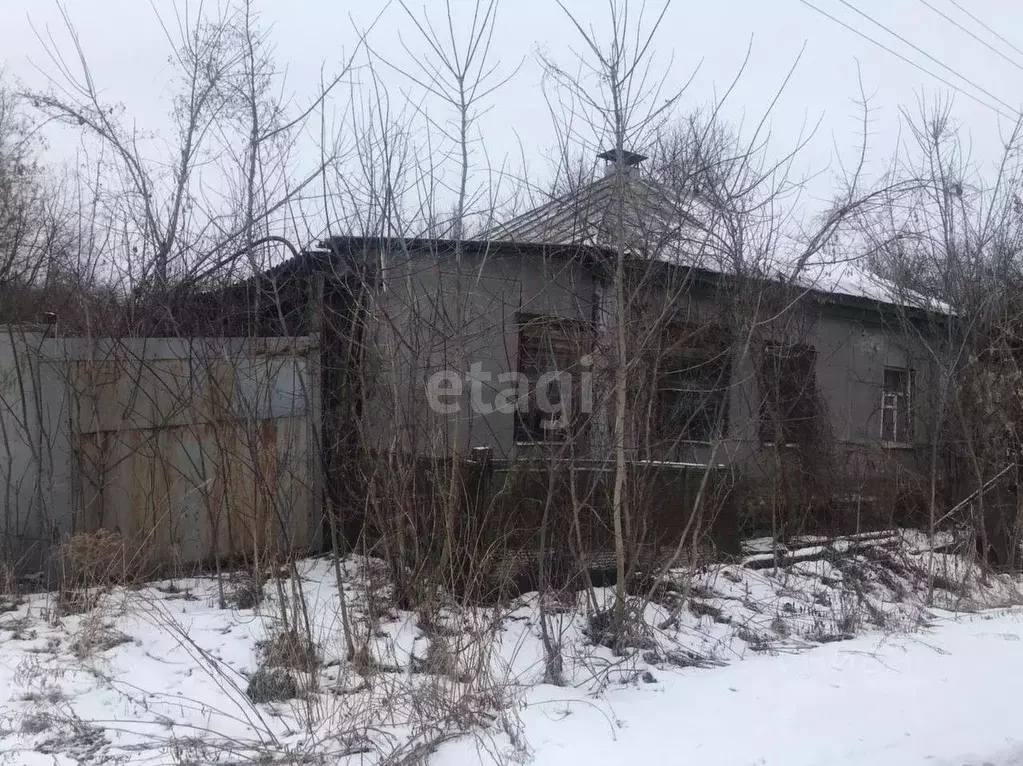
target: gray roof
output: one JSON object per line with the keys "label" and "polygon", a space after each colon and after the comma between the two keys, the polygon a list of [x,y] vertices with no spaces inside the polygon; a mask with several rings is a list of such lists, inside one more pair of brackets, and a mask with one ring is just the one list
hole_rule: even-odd
{"label": "gray roof", "polygon": [[[553,199],[486,232],[482,239],[522,244],[573,245],[618,249],[619,189],[622,194],[621,208],[625,251],[629,256],[657,260],[728,274],[734,265],[728,260],[727,250],[716,237],[717,218],[710,207],[694,194],[682,201],[657,181],[639,176],[636,169],[629,168],[619,182],[613,172],[560,197]],[[808,289],[836,296],[847,296],[947,313],[947,307],[937,301],[907,294],[869,271],[857,258],[846,260],[815,259],[790,278]],[[776,255],[766,276],[783,279],[792,270],[792,265]]]}
{"label": "gray roof", "polygon": [[523,243],[554,245],[576,245],[617,249],[619,211],[623,222],[624,247],[629,256],[675,260],[692,265],[693,254],[708,252],[710,233],[689,211],[695,206],[692,199],[685,206],[660,184],[628,173],[619,181],[613,173],[546,203],[493,228],[485,234],[486,239]]}

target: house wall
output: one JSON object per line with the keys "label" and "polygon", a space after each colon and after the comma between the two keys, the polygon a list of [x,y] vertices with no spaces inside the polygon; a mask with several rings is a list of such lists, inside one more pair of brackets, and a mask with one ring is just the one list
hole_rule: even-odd
{"label": "house wall", "polygon": [[923,445],[929,442],[931,424],[927,415],[936,391],[936,371],[923,340],[914,330],[894,321],[885,322],[875,317],[853,317],[824,314],[819,321],[817,374],[820,386],[826,397],[834,436],[837,441],[860,445],[875,445],[881,439],[881,416],[880,409],[885,367],[905,368],[915,372],[914,396],[915,402],[912,444]]}
{"label": "house wall", "polygon": [[[611,292],[582,261],[494,252],[463,255],[461,277],[452,257],[420,253],[390,267],[385,289],[375,295],[377,360],[379,364],[366,409],[367,433],[381,449],[416,435],[406,447],[418,454],[442,454],[456,444],[459,450],[487,445],[497,457],[512,458],[527,452],[514,444],[514,414],[494,412],[481,415],[468,390],[444,399],[458,410],[447,415],[429,411],[426,389],[429,376],[445,369],[464,379],[473,368],[489,378],[515,370],[518,339],[516,313],[525,312],[596,321],[600,334],[594,367],[596,386],[590,457],[607,459],[607,427],[611,419],[611,399],[598,380],[610,381],[613,364],[614,309]],[[747,349],[738,338],[729,397],[729,437],[714,449],[695,443],[669,460],[736,465],[741,476],[763,486],[778,480],[779,458],[791,473],[796,460],[793,451],[776,451],[760,442],[756,345],[766,339],[798,341],[815,346],[817,391],[825,413],[822,448],[815,450],[813,467],[804,459],[795,468],[806,487],[842,494],[874,497],[878,480],[906,489],[925,471],[937,377],[919,332],[871,308],[854,309],[843,305],[803,301],[776,321],[758,328]],[[913,444],[892,447],[881,444],[881,396],[885,366],[910,368],[915,371]],[[713,289],[695,284],[670,288],[674,305],[661,319],[713,320],[725,311]],[[478,405],[491,405],[499,384],[481,387]],[[663,288],[650,288],[649,301],[664,300]],[[637,437],[631,457],[659,457],[643,454]],[[649,329],[639,320],[638,331]]]}
{"label": "house wall", "polygon": [[[420,454],[445,454],[456,443],[459,449],[489,446],[497,457],[511,457],[515,455],[514,413],[494,411],[495,398],[505,385],[497,381],[500,374],[516,372],[518,353],[518,312],[541,314],[576,320],[591,317],[595,282],[588,269],[565,258],[526,257],[495,252],[464,254],[459,270],[453,256],[419,252],[389,267],[382,285],[372,296],[374,351],[368,363],[370,380],[363,427],[371,445],[382,449],[393,445]],[[427,388],[431,376],[446,373],[462,381],[460,394],[442,396],[454,412],[443,414],[430,410]],[[475,387],[469,382],[474,376],[481,382]]]}
{"label": "house wall", "polygon": [[[732,431],[735,460],[749,498],[777,497],[787,513],[800,506],[806,514],[815,513],[819,523],[836,528],[853,529],[860,525],[909,521],[925,491],[930,467],[930,445],[939,384],[938,373],[920,330],[892,318],[885,319],[876,311],[854,311],[824,304],[805,316],[798,339],[815,346],[817,390],[823,410],[821,440],[804,450],[761,444],[753,409],[758,400],[754,359],[748,359],[736,391],[747,427]],[[881,438],[881,407],[885,367],[905,368],[914,371],[912,440],[899,444],[885,444]],[[746,513],[754,526],[766,531],[771,509],[761,502]],[[821,514],[834,514],[831,518],[820,520]]]}

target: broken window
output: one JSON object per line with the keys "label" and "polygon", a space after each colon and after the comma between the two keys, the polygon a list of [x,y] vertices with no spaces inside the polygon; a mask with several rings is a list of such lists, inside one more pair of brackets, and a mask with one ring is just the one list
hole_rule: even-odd
{"label": "broken window", "polygon": [[803,444],[811,441],[816,434],[817,424],[817,408],[815,364],[817,355],[813,346],[802,344],[769,343],[764,348],[759,372],[762,395],[760,429],[761,441],[767,443],[790,444]]}
{"label": "broken window", "polygon": [[912,423],[911,412],[913,375],[911,370],[900,368],[885,368],[884,373],[881,409],[881,441],[892,443],[910,443],[912,439]]}
{"label": "broken window", "polygon": [[528,391],[526,399],[518,403],[515,415],[515,441],[520,442],[562,442],[567,440],[572,422],[578,422],[580,361],[590,350],[585,323],[551,316],[520,315],[518,338],[518,371],[527,381]]}
{"label": "broken window", "polygon": [[717,328],[707,327],[695,329],[690,326],[673,326],[666,331],[666,341],[662,346],[663,361],[659,363],[656,397],[656,420],[660,438],[665,441],[709,442],[726,435],[728,420],[728,395],[731,369],[728,343],[724,333]]}

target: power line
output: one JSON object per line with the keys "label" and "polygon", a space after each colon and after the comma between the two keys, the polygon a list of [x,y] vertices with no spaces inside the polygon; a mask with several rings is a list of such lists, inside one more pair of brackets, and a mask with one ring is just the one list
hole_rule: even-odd
{"label": "power line", "polygon": [[1022,71],[1023,71],[1023,66],[1005,54],[987,41],[982,39],[976,34],[942,11],[935,7],[927,0],[919,0],[929,9],[942,17],[961,31],[965,33],[975,40],[983,45],[1006,61]]}
{"label": "power line", "polygon": [[885,31],[941,67],[1014,113],[1019,117],[1019,111],[993,94],[947,65],[907,39],[846,0],[839,0],[839,2],[867,20]]}
{"label": "power line", "polygon": [[903,55],[876,39],[850,25],[828,12],[818,7],[808,0],[799,0],[801,3],[885,51],[918,70],[942,83],[954,91],[993,111],[1000,116],[1009,119],[1011,118],[995,106],[953,84],[953,83]]}
{"label": "power line", "polygon": [[1023,50],[1022,50],[989,26],[976,16],[968,11],[956,0],[949,0],[949,2],[957,8],[961,12],[970,18],[994,36],[999,40],[1007,45],[1017,53],[1023,56]]}

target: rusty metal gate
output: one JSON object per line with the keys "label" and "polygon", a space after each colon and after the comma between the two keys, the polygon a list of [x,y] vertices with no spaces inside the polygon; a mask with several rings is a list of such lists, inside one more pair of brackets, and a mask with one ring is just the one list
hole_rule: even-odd
{"label": "rusty metal gate", "polygon": [[51,340],[43,348],[52,386],[66,393],[60,417],[49,422],[51,432],[64,430],[66,466],[55,466],[54,477],[64,475],[68,513],[59,527],[64,535],[105,529],[118,532],[160,563],[192,564],[219,558],[309,550],[319,545],[320,517],[316,437],[319,410],[317,346],[315,339],[306,338]]}

